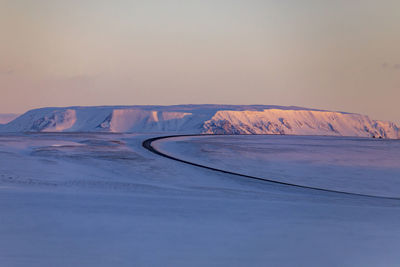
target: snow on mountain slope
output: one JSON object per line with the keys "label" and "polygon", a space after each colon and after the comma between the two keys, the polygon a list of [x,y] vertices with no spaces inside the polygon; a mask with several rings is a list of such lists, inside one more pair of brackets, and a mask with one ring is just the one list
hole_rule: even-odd
{"label": "snow on mountain slope", "polygon": [[400,138],[400,129],[394,123],[372,120],[368,116],[341,112],[335,112],[295,107],[268,106],[258,105],[249,106],[219,105],[179,105],[177,106],[111,106],[89,107],[46,108],[31,110],[5,125],[0,125],[0,131],[5,132],[132,132],[167,132],[190,133],[231,134],[282,134],[305,135],[327,135],[394,138]]}
{"label": "snow on mountain slope", "polygon": [[[150,108],[147,106],[143,107],[79,107],[57,108],[44,108],[31,110],[16,119],[5,125],[0,126],[0,131],[5,132],[105,132],[152,132],[191,131],[200,132],[201,125],[197,125],[196,122],[191,120],[192,116],[191,112],[177,111],[167,111],[169,107],[162,108],[158,107]],[[202,120],[207,111],[197,117]],[[212,115],[207,115],[207,119]]]}
{"label": "snow on mountain slope", "polygon": [[388,138],[400,138],[399,128],[394,123],[371,120],[368,116],[363,115],[324,111],[304,110],[291,110],[267,109],[263,111],[219,111],[209,120],[204,123],[205,133],[237,134],[283,134],[306,135],[328,135],[369,137],[373,136]]}
{"label": "snow on mountain slope", "polygon": [[169,112],[151,111],[136,109],[119,109],[114,111],[113,109],[111,117],[100,125],[106,129],[108,129],[112,132],[143,132],[166,131],[176,131],[182,128],[183,123],[184,124],[188,117],[192,115],[191,113],[179,112]]}
{"label": "snow on mountain slope", "polygon": [[51,131],[57,132],[66,131],[74,125],[76,121],[76,111],[73,109],[58,109],[54,110],[50,108],[46,108],[41,110],[33,110],[29,111],[16,119],[2,126],[0,130],[4,131],[15,132],[23,132],[27,131],[38,132],[46,132],[44,131],[53,132]]}

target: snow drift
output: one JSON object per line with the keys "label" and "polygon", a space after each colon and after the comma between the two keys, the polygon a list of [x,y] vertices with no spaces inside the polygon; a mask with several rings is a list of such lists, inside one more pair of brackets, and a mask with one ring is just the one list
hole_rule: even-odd
{"label": "snow drift", "polygon": [[190,133],[229,134],[277,134],[354,136],[363,137],[378,137],[396,139],[400,138],[400,131],[398,126],[391,122],[372,120],[368,116],[357,114],[293,107],[254,105],[250,106],[220,105],[179,105],[177,106],[110,106],[88,107],[45,108],[31,110],[5,125],[0,125],[0,132],[167,132]]}

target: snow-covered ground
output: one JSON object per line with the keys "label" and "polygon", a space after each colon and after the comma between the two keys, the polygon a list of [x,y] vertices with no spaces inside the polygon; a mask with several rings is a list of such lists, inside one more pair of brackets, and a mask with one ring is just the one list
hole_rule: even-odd
{"label": "snow-covered ground", "polygon": [[233,136],[210,136],[188,137],[162,140],[155,142],[154,146],[167,154],[193,162],[216,168],[243,174],[279,181],[313,187],[369,195],[400,198],[400,140],[392,140],[346,137],[312,136],[249,135],[235,135]]}
{"label": "snow-covered ground", "polygon": [[[141,141],[157,134],[45,133],[32,134],[0,134],[0,266],[230,266],[400,266],[400,201],[361,197],[302,189],[256,181],[194,167],[160,157],[142,148]],[[209,161],[212,150],[220,152],[222,145],[228,150],[235,150],[235,160],[222,151],[220,160],[227,164],[231,160],[249,162],[253,153],[250,143],[241,148],[238,143],[218,138],[207,144],[207,151],[198,151],[196,158],[201,161]],[[201,140],[186,140],[184,144],[172,140],[165,148],[172,147],[174,153],[194,158],[191,153],[202,147]],[[299,157],[301,140],[286,135],[275,148],[283,148],[293,142],[295,147],[287,163],[291,170],[294,157]],[[323,141],[315,139],[318,144],[312,149],[318,155],[324,153]],[[376,155],[382,155],[380,148],[368,148]],[[314,140],[304,140],[306,148]],[[282,165],[286,157],[279,158]],[[343,164],[338,164],[335,168],[342,168]]]}

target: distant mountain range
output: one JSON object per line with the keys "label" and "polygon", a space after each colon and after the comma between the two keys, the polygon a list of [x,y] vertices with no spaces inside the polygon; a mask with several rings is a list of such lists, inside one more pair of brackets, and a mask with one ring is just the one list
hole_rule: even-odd
{"label": "distant mountain range", "polygon": [[367,116],[358,114],[320,110],[289,106],[251,105],[176,105],[174,106],[108,106],[86,107],[51,107],[31,110],[6,124],[0,126],[0,132],[99,132],[182,133],[236,134],[276,134],[353,136],[400,139],[400,128],[392,122],[373,120]]}

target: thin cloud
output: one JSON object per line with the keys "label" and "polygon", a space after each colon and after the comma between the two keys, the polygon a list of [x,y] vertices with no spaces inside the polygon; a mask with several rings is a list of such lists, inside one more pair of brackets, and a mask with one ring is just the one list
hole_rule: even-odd
{"label": "thin cloud", "polygon": [[400,63],[391,64],[387,63],[383,63],[382,66],[383,69],[392,70],[400,70]]}
{"label": "thin cloud", "polygon": [[13,69],[9,69],[3,70],[0,69],[0,75],[10,75],[14,73],[15,71]]}

